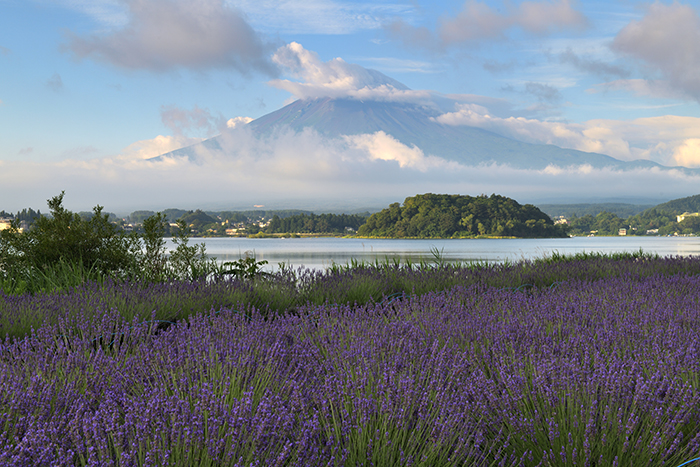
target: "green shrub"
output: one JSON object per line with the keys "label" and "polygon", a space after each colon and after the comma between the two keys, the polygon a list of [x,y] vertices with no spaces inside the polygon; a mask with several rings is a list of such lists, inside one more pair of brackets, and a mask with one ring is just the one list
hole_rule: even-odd
{"label": "green shrub", "polygon": [[[204,245],[187,245],[192,230],[182,218],[178,223],[179,228],[173,240],[177,247],[171,254],[167,256],[164,236],[167,230],[166,218],[163,213],[157,213],[143,220],[144,234],[127,233],[108,220],[108,216],[102,213],[103,206],[96,206],[91,217],[87,220],[63,207],[64,192],[48,201],[51,216],[38,218],[27,232],[21,232],[17,221],[8,229],[0,231],[0,290],[11,294],[34,293],[42,291],[62,290],[89,281],[101,281],[107,278],[137,280],[150,283],[178,280],[193,280],[217,274],[220,270],[215,260],[207,257]],[[246,275],[256,275],[246,264]]]}
{"label": "green shrub", "polygon": [[35,220],[28,232],[21,232],[17,223],[0,232],[0,283],[5,290],[11,292],[35,291],[68,275],[99,277],[112,276],[120,276],[133,273],[137,266],[133,252],[138,248],[139,238],[134,235],[126,235],[115,225],[109,222],[108,215],[102,213],[103,207],[98,205],[93,210],[93,216],[88,220],[83,220],[80,216],[65,209],[62,204],[64,192],[48,201],[51,217],[41,216]]}

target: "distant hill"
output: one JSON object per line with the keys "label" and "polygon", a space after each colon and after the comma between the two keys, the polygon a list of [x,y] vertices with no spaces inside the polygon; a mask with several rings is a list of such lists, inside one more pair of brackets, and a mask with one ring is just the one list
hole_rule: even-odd
{"label": "distant hill", "polygon": [[581,217],[585,215],[590,215],[595,216],[600,213],[605,211],[616,215],[621,218],[627,218],[641,213],[655,206],[653,205],[640,205],[624,203],[583,203],[579,204],[539,204],[537,207],[551,217],[556,217],[563,216],[567,218],[574,216]]}
{"label": "distant hill", "polygon": [[675,215],[683,214],[685,212],[700,212],[700,195],[696,195],[688,197],[672,200],[658,205],[652,208],[659,212],[663,212]]}
{"label": "distant hill", "polygon": [[364,225],[359,228],[358,235],[366,237],[411,238],[465,238],[483,236],[534,238],[553,237],[566,237],[563,227],[556,226],[548,216],[535,206],[529,204],[521,205],[513,199],[494,194],[490,197],[483,195],[477,197],[429,193],[406,198],[402,206],[398,203],[393,203],[389,207],[369,217]]}

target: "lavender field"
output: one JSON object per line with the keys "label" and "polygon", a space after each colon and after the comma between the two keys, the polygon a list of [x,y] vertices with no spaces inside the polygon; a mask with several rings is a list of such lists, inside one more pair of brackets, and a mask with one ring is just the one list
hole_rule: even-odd
{"label": "lavender field", "polygon": [[700,258],[584,255],[504,265],[359,266],[322,271],[288,271],[255,279],[144,284],[121,282],[89,283],[60,292],[0,297],[0,465],[17,466],[256,466],[678,466],[700,456]]}

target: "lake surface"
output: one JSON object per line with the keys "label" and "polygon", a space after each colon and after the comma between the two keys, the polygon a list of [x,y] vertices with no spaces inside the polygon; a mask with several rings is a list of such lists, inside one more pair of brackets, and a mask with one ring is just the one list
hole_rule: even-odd
{"label": "lake surface", "polygon": [[[353,260],[371,262],[397,259],[402,262],[410,261],[414,263],[434,260],[431,249],[440,250],[447,261],[480,261],[488,263],[538,258],[557,252],[561,254],[572,254],[580,252],[599,252],[606,253],[642,251],[663,256],[679,256],[700,255],[700,237],[576,237],[560,239],[470,239],[418,240],[331,238],[250,239],[246,238],[190,238],[190,244],[205,243],[207,254],[221,261],[235,261],[250,252],[258,259],[270,262],[265,270],[276,270],[281,262],[296,268],[302,266],[313,269],[324,269],[334,264],[346,264]],[[172,248],[172,242],[168,241],[168,247]]]}

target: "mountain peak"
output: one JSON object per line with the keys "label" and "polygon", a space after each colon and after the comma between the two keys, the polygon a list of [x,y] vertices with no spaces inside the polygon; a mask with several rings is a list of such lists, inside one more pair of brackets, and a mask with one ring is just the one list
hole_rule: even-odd
{"label": "mountain peak", "polygon": [[[641,160],[629,162],[621,161],[606,155],[561,148],[553,145],[533,144],[515,140],[480,128],[442,124],[435,119],[442,113],[436,106],[419,104],[412,102],[368,100],[347,97],[339,98],[324,97],[300,99],[280,109],[250,122],[246,127],[259,137],[271,135],[276,129],[287,128],[298,133],[310,128],[327,138],[342,139],[347,136],[373,134],[383,132],[409,148],[418,148],[427,156],[434,156],[466,166],[474,166],[494,164],[507,165],[514,168],[542,170],[551,166],[564,168],[584,165],[596,168],[614,168],[618,170],[637,168],[663,167],[653,162]],[[158,157],[174,155],[196,159],[197,148],[220,150],[219,136],[190,147],[181,149]],[[225,138],[235,138],[235,130],[231,130]]]}

